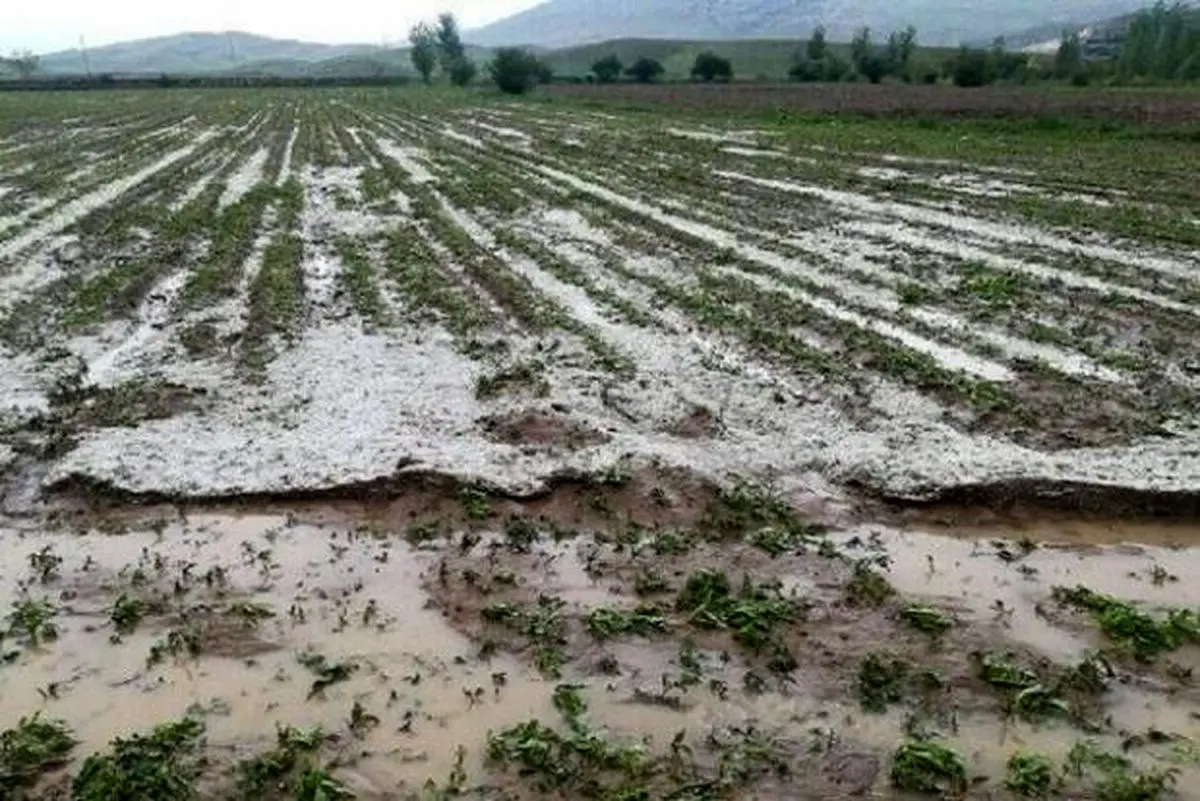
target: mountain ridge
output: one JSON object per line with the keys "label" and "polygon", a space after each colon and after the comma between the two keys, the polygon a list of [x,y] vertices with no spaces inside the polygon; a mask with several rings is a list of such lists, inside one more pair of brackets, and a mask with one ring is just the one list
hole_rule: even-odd
{"label": "mountain ridge", "polygon": [[[233,70],[247,63],[272,60],[283,61],[316,62],[339,57],[367,54],[381,50],[378,46],[358,44],[338,45],[269,37],[240,31],[219,32],[187,32],[117,43],[86,49],[87,65],[93,73],[137,74],[144,73],[189,73]],[[40,55],[39,71],[48,74],[79,73],[84,71],[84,60],[78,48]]]}
{"label": "mountain ridge", "polygon": [[614,39],[641,38],[666,39],[701,39],[806,38],[817,25],[824,25],[831,40],[848,41],[857,29],[867,25],[880,37],[913,24],[917,29],[920,44],[950,46],[1044,25],[1067,24],[1080,19],[1105,19],[1138,10],[1146,5],[1145,0],[1056,0],[1051,10],[1042,0],[1011,0],[1002,4],[981,4],[972,0],[714,0],[608,0],[603,4],[588,0],[548,0],[539,5],[464,34],[469,41],[483,46],[524,45],[563,47]]}

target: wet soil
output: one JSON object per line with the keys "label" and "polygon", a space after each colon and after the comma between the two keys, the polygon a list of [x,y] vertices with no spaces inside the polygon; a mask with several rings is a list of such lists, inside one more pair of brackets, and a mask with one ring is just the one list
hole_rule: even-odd
{"label": "wet soil", "polygon": [[[1037,751],[1061,765],[1080,741],[1123,756],[1142,774],[1176,770],[1175,796],[1194,799],[1200,694],[1191,682],[1200,647],[1188,644],[1150,663],[1138,662],[1100,631],[1092,617],[1057,604],[1053,587],[1082,585],[1147,609],[1200,607],[1200,588],[1187,578],[1200,572],[1200,527],[1178,523],[1107,523],[961,509],[876,523],[818,520],[764,486],[740,482],[723,491],[676,470],[610,474],[605,482],[563,482],[537,498],[515,499],[433,480],[406,493],[318,498],[92,507],[82,497],[63,504],[56,519],[9,519],[0,531],[0,611],[37,599],[53,607],[56,636],[32,644],[10,617],[0,677],[0,719],[11,722],[35,712],[68,723],[78,740],[75,761],[39,784],[49,799],[85,756],[119,737],[190,714],[207,726],[205,797],[229,797],[233,764],[273,747],[277,725],[320,726],[329,734],[318,760],[362,799],[422,797],[427,780],[478,797],[543,798],[640,787],[656,798],[700,785],[729,798],[909,797],[892,786],[893,754],[901,744],[926,737],[955,750],[969,768],[971,797],[1005,798],[1006,761],[1016,752]],[[531,720],[562,734],[581,724],[563,713],[563,684],[582,698],[586,731],[612,746],[636,743],[654,764],[629,774],[580,763],[564,785],[545,789],[548,774],[501,761],[489,743]],[[1013,710],[1014,693],[981,677],[984,659],[1003,660],[1058,688],[1053,712],[1030,718]],[[886,690],[882,707],[867,700],[863,665],[907,665]],[[1090,686],[1061,683],[1098,653],[1104,667]],[[1093,786],[1076,777],[1066,793],[1088,798]],[[935,633],[912,622],[931,616],[947,624]]]}

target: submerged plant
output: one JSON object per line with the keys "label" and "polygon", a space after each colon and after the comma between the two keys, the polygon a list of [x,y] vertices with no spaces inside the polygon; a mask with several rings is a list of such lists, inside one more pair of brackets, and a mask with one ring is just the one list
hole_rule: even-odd
{"label": "submerged plant", "polygon": [[670,627],[666,618],[653,606],[641,605],[632,610],[624,610],[605,607],[593,609],[586,618],[586,625],[589,632],[598,639],[605,639],[626,635],[646,636],[667,632]]}
{"label": "submerged plant", "polygon": [[62,721],[44,720],[36,713],[29,717],[21,718],[16,727],[0,732],[0,799],[15,794],[19,789],[29,787],[36,783],[40,776],[65,764],[76,743],[68,726]]}
{"label": "submerged plant", "polygon": [[1051,594],[1060,604],[1088,611],[1094,615],[1102,632],[1111,639],[1126,647],[1138,661],[1151,662],[1163,654],[1172,652],[1186,644],[1200,644],[1200,614],[1192,610],[1168,609],[1163,617],[1155,617],[1139,610],[1130,603],[1097,593],[1084,586],[1073,588],[1055,587]]}
{"label": "submerged plant", "polygon": [[933,742],[910,742],[899,747],[893,756],[891,779],[896,788],[918,793],[944,795],[958,795],[966,791],[967,785],[966,765],[961,756],[951,749]]}
{"label": "submerged plant", "polygon": [[1040,754],[1016,753],[1007,762],[1007,771],[1004,784],[1006,788],[1019,795],[1030,798],[1046,798],[1052,791],[1056,783],[1054,765],[1048,757]]}
{"label": "submerged plant", "polygon": [[205,725],[194,718],[185,718],[179,721],[158,726],[148,734],[139,734],[113,740],[108,751],[88,757],[72,783],[73,796],[76,801],[111,801],[115,799],[137,799],[141,801],[185,801],[199,797],[193,782],[201,775],[204,764],[200,751]]}
{"label": "submerged plant", "polygon": [[754,585],[747,577],[739,591],[735,593],[724,573],[713,569],[700,569],[689,576],[676,601],[676,609],[688,613],[690,622],[697,627],[729,630],[735,641],[755,651],[761,650],[772,640],[779,626],[802,620],[808,609],[800,599],[784,597],[776,585]]}

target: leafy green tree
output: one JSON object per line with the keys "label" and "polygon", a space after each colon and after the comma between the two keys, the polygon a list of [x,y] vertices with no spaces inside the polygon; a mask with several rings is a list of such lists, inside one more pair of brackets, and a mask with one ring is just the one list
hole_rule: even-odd
{"label": "leafy green tree", "polygon": [[625,72],[627,76],[640,83],[650,83],[659,80],[665,72],[663,65],[656,60],[648,57],[641,57],[634,62]]}
{"label": "leafy green tree", "polygon": [[808,60],[814,62],[824,62],[829,51],[826,39],[826,29],[822,26],[818,26],[813,32],[810,38],[806,44],[806,55]]}
{"label": "leafy green tree", "polygon": [[488,66],[491,79],[502,92],[513,94],[522,94],[531,90],[539,81],[539,74],[542,64],[534,55],[521,48],[501,48],[495,52]]}
{"label": "leafy green tree", "polygon": [[595,78],[598,83],[612,83],[619,80],[623,67],[622,63],[615,53],[606,56],[598,60],[592,64],[591,70]]}
{"label": "leafy green tree", "polygon": [[39,66],[39,57],[29,50],[19,51],[14,50],[9,58],[5,59],[0,56],[0,62],[8,65],[17,72],[18,76],[22,79],[28,79],[36,72]]}
{"label": "leafy green tree", "polygon": [[1081,39],[1078,33],[1064,31],[1054,61],[1054,70],[1057,77],[1062,78],[1070,77],[1081,72],[1083,61],[1083,48]]}
{"label": "leafy green tree", "polygon": [[453,14],[444,13],[439,16],[434,30],[441,67],[455,86],[465,87],[473,80],[477,72],[477,67],[467,56],[465,46],[462,41],[457,21]]}
{"label": "leafy green tree", "polygon": [[733,80],[733,68],[730,60],[710,51],[706,51],[697,55],[691,71],[691,78],[706,82]]}
{"label": "leafy green tree", "polygon": [[871,35],[871,31],[869,27],[862,27],[855,32],[850,45],[851,57],[851,61],[855,68],[861,72],[860,65],[873,54],[874,48]]}
{"label": "leafy green tree", "polygon": [[1029,57],[1021,53],[1008,52],[1004,37],[997,37],[988,52],[990,79],[1008,82],[1019,83],[1025,82],[1029,74]]}
{"label": "leafy green tree", "polygon": [[903,31],[890,33],[887,45],[886,62],[887,69],[890,74],[908,78],[911,60],[916,48],[916,38],[917,32],[914,26],[910,26]]}
{"label": "leafy green tree", "polygon": [[1123,79],[1196,80],[1200,68],[1200,12],[1181,3],[1168,4],[1160,2],[1153,7],[1136,14],[1130,22],[1116,59],[1116,71]]}
{"label": "leafy green tree", "polygon": [[462,41],[457,21],[452,13],[444,13],[439,15],[435,33],[439,51],[442,69],[449,74],[456,63],[466,59],[465,47]]}
{"label": "leafy green tree", "polygon": [[410,57],[413,66],[426,84],[431,83],[433,73],[438,63],[438,41],[437,34],[433,27],[426,23],[422,22],[413,26],[409,33],[409,41],[411,46]]}

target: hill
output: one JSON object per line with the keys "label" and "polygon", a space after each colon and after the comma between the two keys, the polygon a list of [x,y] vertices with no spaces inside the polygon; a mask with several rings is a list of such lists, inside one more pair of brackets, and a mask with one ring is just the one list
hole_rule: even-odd
{"label": "hill", "polygon": [[[271,59],[244,63],[231,70],[223,70],[219,73],[246,76],[317,77],[324,78],[378,76],[404,76],[415,77],[416,73],[411,64],[409,48],[397,48],[384,50],[376,48],[367,52],[341,55],[317,61]],[[468,45],[466,55],[480,64],[490,58],[491,50]]]}
{"label": "hill", "polygon": [[[240,69],[249,63],[273,61],[310,63],[339,57],[366,54],[379,49],[369,45],[334,45],[277,39],[238,32],[221,33],[186,33],[114,44],[88,49],[87,57],[92,73],[199,73]],[[42,55],[38,71],[51,74],[78,73],[83,72],[83,62],[78,49]]]}
{"label": "hill", "polygon": [[952,45],[978,39],[989,40],[1002,33],[1044,25],[1060,25],[1082,19],[1102,19],[1134,11],[1144,5],[1144,0],[1017,0],[981,3],[970,0],[610,0],[601,4],[591,0],[550,0],[523,12],[466,33],[468,40],[488,47],[515,44],[562,47],[612,39],[634,38],[710,40],[781,38],[806,38],[817,25],[825,25],[832,40],[848,41],[856,29],[865,25],[880,33],[915,25],[920,43],[928,45]]}

